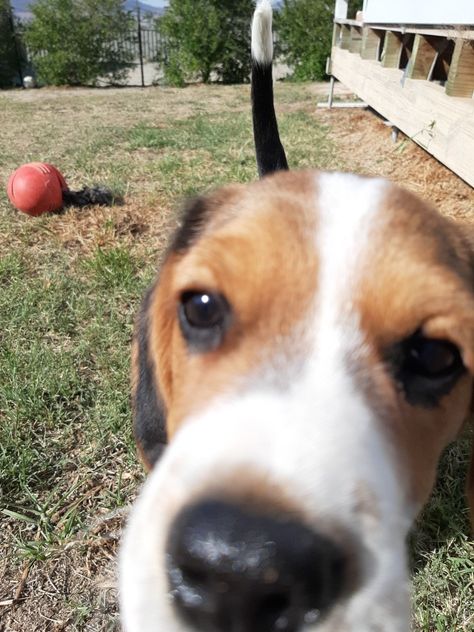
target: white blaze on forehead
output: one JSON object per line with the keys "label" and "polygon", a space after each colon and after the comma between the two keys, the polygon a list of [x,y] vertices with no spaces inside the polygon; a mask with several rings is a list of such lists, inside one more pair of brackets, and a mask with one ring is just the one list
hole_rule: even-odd
{"label": "white blaze on forehead", "polygon": [[336,408],[348,401],[348,396],[358,401],[361,407],[367,406],[355,385],[353,376],[348,374],[348,358],[363,358],[365,353],[363,333],[360,328],[360,317],[354,307],[354,296],[357,289],[357,283],[363,274],[370,273],[370,254],[375,245],[375,236],[381,222],[379,217],[387,184],[385,180],[364,178],[355,175],[334,172],[317,174],[317,215],[316,248],[318,253],[319,267],[314,327],[315,337],[313,361],[315,374],[323,372],[322,380],[333,384],[339,395],[332,393],[337,400],[334,404]]}
{"label": "white blaze on forehead", "polygon": [[335,173],[317,174],[318,191],[316,203],[318,211],[318,224],[316,242],[320,263],[320,275],[318,291],[318,302],[323,318],[341,322],[351,308],[351,287],[362,270],[369,262],[371,249],[376,245],[371,240],[377,229],[381,209],[388,185],[385,180],[364,178],[351,174]]}

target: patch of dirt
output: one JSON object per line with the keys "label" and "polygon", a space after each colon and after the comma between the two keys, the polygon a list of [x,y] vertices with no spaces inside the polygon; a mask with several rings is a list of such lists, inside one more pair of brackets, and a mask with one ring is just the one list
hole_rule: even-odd
{"label": "patch of dirt", "polygon": [[471,187],[422,148],[406,137],[400,132],[396,144],[391,139],[391,129],[376,114],[369,110],[332,109],[316,111],[313,116],[331,127],[329,135],[336,145],[338,153],[353,172],[373,176],[383,176],[409,189],[434,205],[445,215],[462,220],[474,220],[474,191]]}
{"label": "patch of dirt", "polygon": [[[117,576],[116,569],[117,549],[127,510],[101,515],[89,527],[67,543],[47,564],[26,562],[18,569],[6,568],[1,574],[0,613],[0,632],[19,630],[31,632],[61,632],[66,629],[72,631],[85,629],[91,632],[114,632],[120,630],[117,602]],[[86,628],[82,626],[87,621]]]}
{"label": "patch of dirt", "polygon": [[52,231],[59,245],[79,255],[91,254],[99,248],[107,249],[118,245],[128,248],[132,253],[137,247],[141,250],[152,245],[155,252],[161,252],[165,248],[168,234],[176,224],[175,214],[171,208],[155,203],[149,203],[145,200],[136,199],[122,205],[69,210],[55,222]]}

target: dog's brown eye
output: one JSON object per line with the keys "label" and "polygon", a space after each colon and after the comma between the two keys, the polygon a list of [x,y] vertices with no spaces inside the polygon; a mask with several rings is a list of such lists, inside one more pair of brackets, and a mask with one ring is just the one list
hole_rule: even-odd
{"label": "dog's brown eye", "polygon": [[450,342],[442,340],[423,338],[421,336],[411,341],[407,349],[406,364],[407,369],[430,378],[434,378],[448,374],[459,367],[462,363],[458,349]]}
{"label": "dog's brown eye", "polygon": [[451,390],[465,370],[459,350],[455,345],[446,340],[427,338],[419,330],[387,351],[387,359],[392,368],[396,382],[404,393],[409,404],[430,407],[436,406],[441,398]]}
{"label": "dog's brown eye", "polygon": [[196,292],[198,293],[186,292],[182,298],[182,302],[184,314],[189,325],[199,328],[207,328],[216,326],[224,319],[226,310],[223,298],[219,294],[204,293]]}
{"label": "dog's brown eye", "polygon": [[190,291],[182,293],[178,314],[182,333],[189,346],[194,350],[201,351],[207,351],[216,348],[220,343],[229,323],[230,315],[230,308],[228,302],[221,294],[217,293],[198,291]]}

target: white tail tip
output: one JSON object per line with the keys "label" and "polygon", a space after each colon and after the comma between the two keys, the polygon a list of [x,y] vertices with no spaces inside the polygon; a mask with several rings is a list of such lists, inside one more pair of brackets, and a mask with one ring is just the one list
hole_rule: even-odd
{"label": "white tail tip", "polygon": [[253,59],[259,64],[264,65],[268,65],[272,63],[273,55],[272,15],[272,7],[269,0],[261,0],[258,4],[255,10],[252,23],[251,44],[251,50]]}

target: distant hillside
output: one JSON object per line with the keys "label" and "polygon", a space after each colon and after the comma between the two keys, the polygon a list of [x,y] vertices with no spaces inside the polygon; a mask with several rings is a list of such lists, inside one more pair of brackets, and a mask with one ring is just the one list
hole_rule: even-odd
{"label": "distant hillside", "polygon": [[[31,18],[30,5],[34,4],[35,0],[12,0],[11,4],[15,15],[22,19],[26,19]],[[138,3],[143,13],[151,13],[155,15],[161,15],[165,10],[165,6],[169,3],[165,0],[163,0],[160,7],[155,7],[143,2]],[[124,8],[131,11],[135,10],[137,5],[136,0],[126,0],[124,3]]]}

